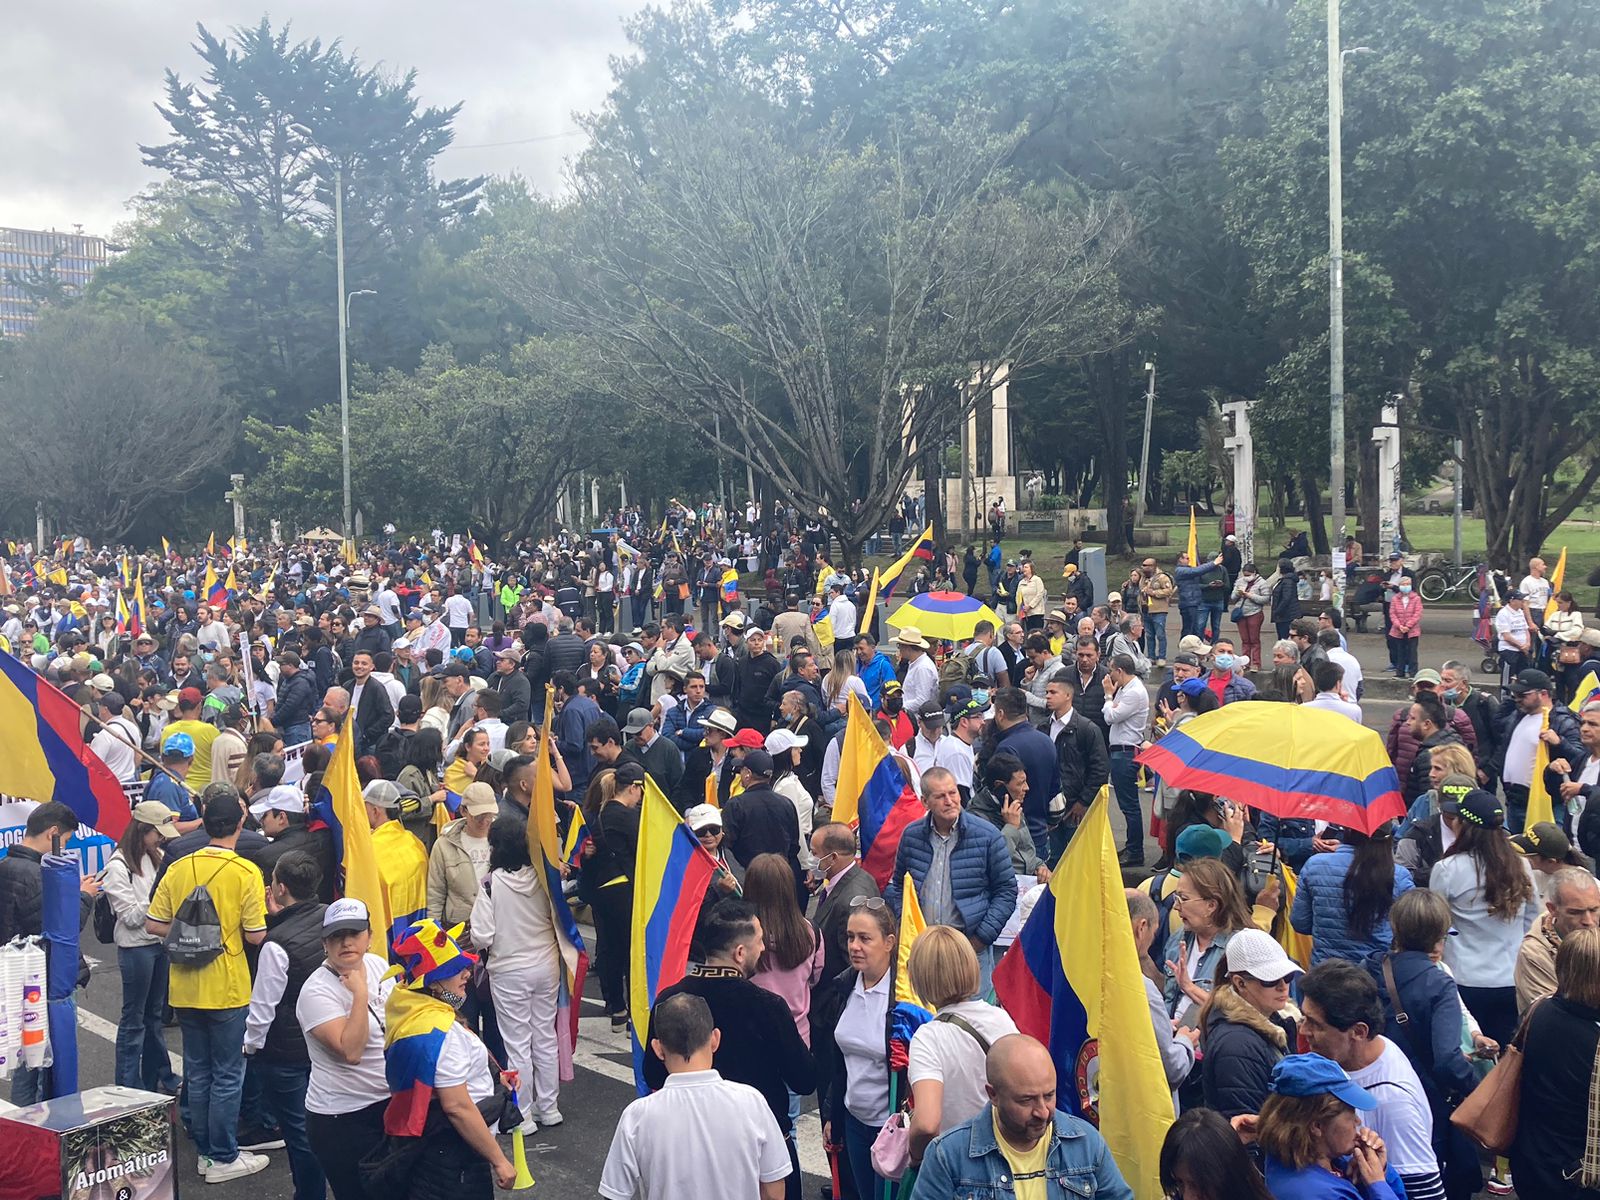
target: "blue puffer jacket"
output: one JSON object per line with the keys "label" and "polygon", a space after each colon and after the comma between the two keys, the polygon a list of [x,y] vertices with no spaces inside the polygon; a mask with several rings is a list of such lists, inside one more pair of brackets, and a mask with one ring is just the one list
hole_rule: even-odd
{"label": "blue puffer jacket", "polygon": [[[950,869],[952,895],[966,933],[984,947],[992,944],[1017,906],[1017,885],[1005,842],[999,831],[987,822],[964,811],[959,815],[954,832],[956,843],[951,852]],[[923,817],[904,829],[897,851],[893,875],[882,895],[897,915],[901,907],[903,878],[908,871],[920,892],[933,860],[931,817]]]}
{"label": "blue puffer jacket", "polygon": [[[1386,915],[1368,935],[1358,935],[1349,929],[1344,883],[1354,857],[1354,848],[1342,845],[1333,852],[1312,855],[1300,873],[1290,922],[1296,931],[1313,936],[1312,965],[1335,958],[1359,963],[1392,946],[1392,929]],[[1395,897],[1415,887],[1410,871],[1396,863],[1394,867],[1393,893]]]}
{"label": "blue puffer jacket", "polygon": [[1177,587],[1177,597],[1180,608],[1201,606],[1203,602],[1201,585],[1202,577],[1208,573],[1212,565],[1209,561],[1199,566],[1176,566],[1173,573]]}

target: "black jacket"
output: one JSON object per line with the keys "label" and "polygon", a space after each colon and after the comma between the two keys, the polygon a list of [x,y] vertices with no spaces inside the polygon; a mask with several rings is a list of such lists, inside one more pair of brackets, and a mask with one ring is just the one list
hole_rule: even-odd
{"label": "black jacket", "polygon": [[734,711],[741,728],[754,728],[764,734],[771,728],[772,710],[767,701],[768,690],[774,678],[781,672],[782,664],[769,650],[758,656],[747,656],[740,662],[736,685],[737,703]]}
{"label": "black jacket", "polygon": [[[656,1004],[682,992],[703,997],[722,1036],[712,1064],[723,1079],[753,1086],[767,1102],[782,1129],[788,1126],[788,1091],[804,1095],[816,1090],[815,1065],[783,998],[752,983],[733,968],[694,966],[684,980],[659,992]],[[644,1080],[653,1091],[663,1087],[667,1074],[664,1062],[655,1055],[647,1036],[643,1064]],[[653,1009],[650,1032],[653,1037]]]}
{"label": "black jacket", "polygon": [[1099,726],[1086,719],[1080,719],[1075,716],[1055,738],[1055,743],[1061,779],[1061,793],[1069,808],[1075,803],[1090,805],[1109,778],[1109,758],[1105,734]]}
{"label": "black jacket", "polygon": [[739,669],[737,656],[730,650],[725,648],[709,663],[703,663],[700,668],[706,676],[707,686],[707,697],[716,705],[732,709],[736,703]]}
{"label": "black jacket", "polygon": [[[709,748],[702,744],[689,751],[684,757],[684,770],[670,799],[681,814],[689,808],[706,802],[705,785],[712,768]],[[717,787],[717,803],[719,807],[726,804],[731,785],[733,756],[730,752],[724,756],[720,770]]]}
{"label": "black jacket", "polygon": [[1591,1077],[1600,1030],[1600,1011],[1558,996],[1537,1005],[1530,1014],[1520,1095],[1516,1139],[1510,1151],[1512,1173],[1517,1175],[1517,1194],[1547,1200],[1582,1200],[1595,1196],[1594,1190],[1582,1189],[1569,1177],[1575,1175],[1585,1151]]}
{"label": "black jacket", "polygon": [[532,692],[529,678],[517,670],[508,675],[495,671],[488,680],[489,688],[501,695],[501,706],[500,719],[508,725],[529,719]]}
{"label": "black jacket", "polygon": [[276,1005],[273,1018],[259,1053],[263,1059],[290,1064],[310,1064],[305,1036],[296,1017],[295,1007],[304,983],[325,961],[321,930],[325,905],[317,902],[296,903],[280,912],[269,914],[264,942],[278,945],[284,950],[287,960],[287,975],[284,990]]}
{"label": "black jacket", "polygon": [[370,676],[362,687],[355,713],[356,751],[357,757],[373,754],[388,732],[395,719],[394,709],[385,685]]}
{"label": "black jacket", "polygon": [[[20,935],[38,935],[42,933],[42,854],[19,843],[10,847],[5,858],[0,859],[0,946]],[[92,909],[93,899],[80,892],[79,929],[83,928]],[[78,983],[81,987],[89,981],[87,964],[80,954]]]}
{"label": "black jacket", "polygon": [[[1550,747],[1549,756],[1551,761],[1564,757],[1571,765],[1583,761],[1587,753],[1580,740],[1578,721],[1570,709],[1560,704],[1553,704],[1549,718],[1549,727],[1560,737],[1560,743]],[[1494,714],[1495,744],[1493,761],[1496,772],[1503,775],[1505,756],[1513,730],[1523,715],[1514,698],[1506,697]],[[1552,772],[1547,774],[1546,783],[1553,796],[1558,796],[1559,777]]]}
{"label": "black jacket", "polygon": [[307,724],[319,705],[314,672],[307,666],[303,666],[291,676],[286,672],[281,674],[277,689],[276,703],[273,720],[277,728],[286,730],[296,725]]}
{"label": "black jacket", "polygon": [[260,870],[265,881],[270,884],[277,861],[285,854],[295,850],[309,853],[317,862],[323,873],[316,898],[325,905],[332,902],[337,882],[338,865],[334,857],[331,829],[323,828],[313,830],[302,823],[292,825],[277,837],[268,841],[264,847],[248,856]]}
{"label": "black jacket", "polygon": [[749,789],[729,799],[722,807],[727,850],[746,870],[756,856],[765,853],[779,854],[789,862],[798,879],[800,875],[798,860],[799,829],[798,814],[792,802],[769,787],[762,786]]}
{"label": "black jacket", "polygon": [[545,669],[547,678],[553,678],[558,672],[567,671],[577,673],[583,665],[586,656],[585,643],[574,633],[559,633],[549,640],[545,652]]}
{"label": "black jacket", "polygon": [[1075,661],[1070,655],[1064,653],[1063,658],[1067,665],[1066,675],[1077,689],[1073,703],[1074,710],[1097,726],[1103,737],[1109,737],[1109,729],[1103,711],[1106,698],[1104,683],[1107,673],[1103,662],[1097,664],[1091,678],[1084,683]]}
{"label": "black jacket", "polygon": [[880,889],[871,875],[858,863],[838,878],[835,884],[817,903],[813,919],[823,939],[824,963],[822,975],[814,991],[825,987],[849,966],[846,945],[846,929],[852,901],[859,897],[875,897],[880,895]]}
{"label": "black jacket", "polygon": [[1204,1022],[1201,1065],[1205,1106],[1218,1110],[1224,1117],[1257,1113],[1268,1092],[1273,1067],[1295,1043],[1294,1023],[1262,1016],[1226,984],[1219,984],[1214,993]]}

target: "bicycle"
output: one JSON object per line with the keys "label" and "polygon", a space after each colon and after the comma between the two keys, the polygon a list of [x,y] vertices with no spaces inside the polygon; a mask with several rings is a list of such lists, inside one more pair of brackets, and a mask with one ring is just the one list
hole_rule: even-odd
{"label": "bicycle", "polygon": [[1416,576],[1417,589],[1423,600],[1429,603],[1436,602],[1455,592],[1464,590],[1473,602],[1477,602],[1481,594],[1483,575],[1481,569],[1486,565],[1478,562],[1470,562],[1463,565],[1457,574],[1456,568],[1429,567]]}

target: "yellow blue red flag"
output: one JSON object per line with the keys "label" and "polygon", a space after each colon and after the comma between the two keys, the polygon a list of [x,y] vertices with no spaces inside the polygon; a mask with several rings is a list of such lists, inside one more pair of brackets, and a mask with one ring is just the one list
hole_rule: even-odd
{"label": "yellow blue red flag", "polygon": [[[563,847],[558,833],[553,768],[550,745],[552,722],[547,721],[541,731],[534,770],[534,782],[527,831],[530,859],[546,891],[563,966],[562,981],[558,989],[557,1022],[559,1077],[565,1081],[573,1078],[572,1058],[578,1033],[578,1000],[581,996],[588,962],[585,946],[571,906],[567,903],[562,885]],[[553,688],[546,684],[546,712],[554,712]],[[581,821],[581,812],[574,822]]]}
{"label": "yellow blue red flag", "polygon": [[1109,816],[1109,788],[1101,789],[1017,938],[994,971],[995,994],[1021,1031],[1047,1044],[1057,1067],[1057,1107],[1095,1123],[1138,1200],[1160,1200],[1159,1157],[1166,1130],[1174,1118],[1173,1103],[1152,1027]]}
{"label": "yellow blue red flag", "polygon": [[893,871],[899,841],[906,826],[924,814],[924,808],[854,693],[849,694],[846,727],[832,819],[857,829],[861,866],[878,882],[880,889],[886,886]]}

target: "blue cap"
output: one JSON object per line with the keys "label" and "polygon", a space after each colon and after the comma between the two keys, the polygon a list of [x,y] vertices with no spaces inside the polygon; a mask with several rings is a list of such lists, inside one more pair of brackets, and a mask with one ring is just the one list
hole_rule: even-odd
{"label": "blue cap", "polygon": [[195,744],[192,736],[184,732],[175,732],[166,737],[162,744],[163,754],[181,755],[187,758],[193,758],[195,754]]}
{"label": "blue cap", "polygon": [[1269,1090],[1279,1095],[1302,1097],[1330,1094],[1357,1110],[1370,1111],[1378,1108],[1378,1102],[1369,1092],[1355,1084],[1338,1064],[1318,1054],[1307,1053],[1287,1056],[1274,1065]]}
{"label": "blue cap", "polygon": [[1178,837],[1174,847],[1175,858],[1180,862],[1208,858],[1219,858],[1223,852],[1232,842],[1232,836],[1225,830],[1202,823],[1187,826]]}
{"label": "blue cap", "polygon": [[1174,690],[1192,698],[1197,696],[1209,688],[1207,682],[1201,678],[1190,678],[1174,683]]}
{"label": "blue cap", "polygon": [[475,654],[471,649],[465,646],[461,646],[456,648],[452,653],[457,660],[463,662],[475,662]]}

